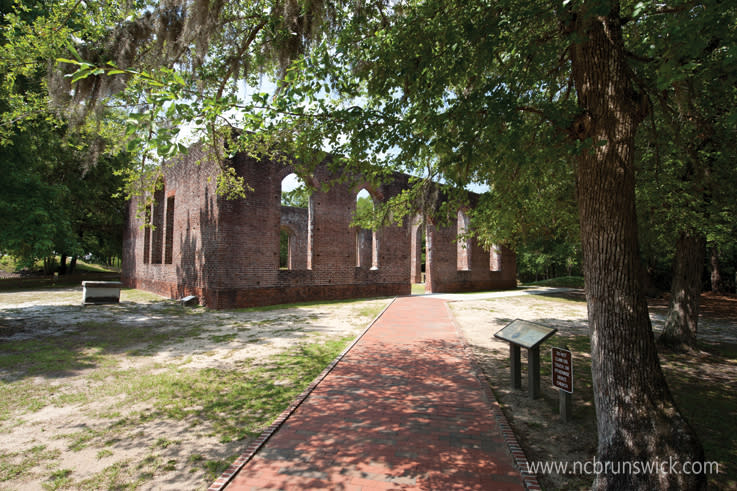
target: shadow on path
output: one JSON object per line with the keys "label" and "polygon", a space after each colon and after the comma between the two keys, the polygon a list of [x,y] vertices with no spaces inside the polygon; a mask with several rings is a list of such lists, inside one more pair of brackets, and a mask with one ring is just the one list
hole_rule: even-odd
{"label": "shadow on path", "polygon": [[232,480],[226,489],[296,489],[321,488],[345,490],[366,486],[370,489],[500,489],[524,489],[523,480],[492,412],[491,405],[470,361],[443,300],[418,297],[398,298]]}

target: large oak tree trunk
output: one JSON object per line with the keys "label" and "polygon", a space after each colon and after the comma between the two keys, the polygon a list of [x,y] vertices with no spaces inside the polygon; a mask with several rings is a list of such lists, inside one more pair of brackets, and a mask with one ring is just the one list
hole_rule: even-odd
{"label": "large oak tree trunk", "polygon": [[698,325],[699,305],[699,297],[701,293],[701,279],[704,260],[705,238],[698,234],[682,233],[677,242],[673,270],[670,305],[663,332],[658,340],[669,347],[695,346]]}
{"label": "large oak tree trunk", "polygon": [[573,128],[576,137],[593,145],[578,156],[576,173],[591,344],[592,373],[597,420],[598,442],[597,458],[602,462],[602,472],[595,478],[594,489],[696,489],[704,486],[704,476],[669,473],[636,473],[630,466],[674,460],[679,462],[703,460],[703,450],[694,432],[680,415],[673,401],[660,366],[645,299],[639,280],[640,269],[635,207],[634,142],[636,129],[642,118],[625,61],[618,3],[613,2],[609,14],[604,17],[593,12],[578,12],[572,27],[580,41],[571,45],[573,75],[582,115]]}

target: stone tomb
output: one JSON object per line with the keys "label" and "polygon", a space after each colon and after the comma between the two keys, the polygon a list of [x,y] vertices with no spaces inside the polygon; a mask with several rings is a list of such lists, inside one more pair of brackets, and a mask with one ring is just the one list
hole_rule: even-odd
{"label": "stone tomb", "polygon": [[83,304],[98,304],[119,303],[120,297],[120,291],[123,285],[121,282],[113,281],[82,281],[83,293]]}

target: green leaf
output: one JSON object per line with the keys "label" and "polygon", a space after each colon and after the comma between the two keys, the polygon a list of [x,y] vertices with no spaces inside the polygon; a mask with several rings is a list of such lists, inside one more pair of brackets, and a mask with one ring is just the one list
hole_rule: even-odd
{"label": "green leaf", "polygon": [[85,67],[71,74],[72,76],[71,83],[75,83],[90,76],[94,74],[96,68],[92,67]]}
{"label": "green leaf", "polygon": [[68,49],[73,55],[78,62],[83,62],[82,58],[71,40],[68,40],[66,44]]}
{"label": "green leaf", "polygon": [[83,63],[79,60],[75,60],[64,58],[56,58],[56,61],[59,63],[66,63],[76,65],[80,65]]}

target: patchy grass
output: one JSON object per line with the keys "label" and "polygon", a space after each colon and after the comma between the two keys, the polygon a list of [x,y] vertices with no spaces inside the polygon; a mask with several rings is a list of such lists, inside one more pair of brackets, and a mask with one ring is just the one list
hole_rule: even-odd
{"label": "patchy grass", "polygon": [[[14,489],[20,486],[49,489],[126,489],[149,488],[161,479],[182,484],[185,489],[206,487],[256,435],[260,434],[386,304],[382,301],[355,301],[308,304],[309,309],[268,308],[264,313],[183,308],[158,296],[134,290],[123,290],[120,305],[80,307],[81,292],[77,289],[0,292],[0,437],[4,442],[0,451],[0,489]],[[61,453],[83,463],[71,467]],[[49,305],[38,305],[38,298],[49,298]]]}
{"label": "patchy grass", "polygon": [[[122,302],[147,303],[160,302],[165,303],[169,303],[173,306],[179,307],[179,311],[187,311],[181,308],[178,304],[174,305],[174,302],[156,294],[146,291],[126,288],[122,288],[120,300]],[[193,312],[203,311],[202,309],[197,308],[193,309],[188,309],[188,311]]]}
{"label": "patchy grass", "polygon": [[411,286],[411,294],[414,295],[421,295],[425,294],[425,284],[423,283],[413,283]]}
{"label": "patchy grass", "polygon": [[[350,299],[346,300],[337,300],[302,302],[287,304],[272,305],[234,309],[229,311],[242,313],[253,312],[267,312],[277,310],[288,309],[298,307],[316,307],[334,305],[346,305],[362,303],[368,299]],[[381,300],[386,297],[380,297],[373,300]]]}
{"label": "patchy grass", "polygon": [[[116,365],[117,361],[109,356],[124,353],[130,355],[141,354],[142,350],[152,351],[160,348],[164,345],[174,343],[199,335],[202,331],[201,327],[191,326],[180,329],[171,329],[149,323],[145,325],[124,325],[108,322],[86,321],[78,324],[73,334],[26,339],[17,341],[5,341],[0,352],[0,371],[28,376],[40,375],[60,377],[87,369],[103,368]],[[2,402],[0,402],[0,414],[2,411]]]}
{"label": "patchy grass", "polygon": [[98,460],[108,457],[112,456],[113,454],[112,450],[106,449],[102,449],[97,452],[96,456]]}
{"label": "patchy grass", "polygon": [[[31,473],[38,467],[48,461],[52,461],[60,456],[61,452],[58,450],[47,450],[46,445],[38,445],[19,452],[6,452],[0,451],[0,483]],[[5,486],[0,486],[3,490]]]}
{"label": "patchy grass", "polygon": [[213,335],[208,337],[209,340],[215,343],[225,343],[230,342],[238,338],[238,334],[236,333],[228,333],[230,334],[218,335]]}
{"label": "patchy grass", "polygon": [[209,460],[204,462],[202,466],[207,473],[209,480],[213,481],[219,477],[230,465],[237,457],[237,455],[234,455],[226,459],[214,460]]}
{"label": "patchy grass", "polygon": [[[116,398],[119,407],[130,407],[142,404],[152,409],[133,412],[123,418],[115,418],[115,412],[111,416],[116,420],[102,429],[90,428],[58,436],[67,441],[67,449],[78,452],[91,446],[104,446],[105,442],[120,438],[143,422],[155,420],[186,420],[194,427],[204,427],[224,443],[256,436],[278,416],[289,404],[324,368],[344,347],[353,338],[341,338],[324,342],[300,345],[288,351],[262,360],[258,363],[242,364],[236,369],[183,369],[177,365],[161,367],[154,372],[145,368],[112,371],[99,383],[87,388],[88,393],[82,402],[108,397]],[[22,400],[23,385],[6,384],[6,393],[15,395],[16,404],[6,404],[6,412],[21,412],[25,409],[37,410],[47,405],[59,403],[58,399],[51,395],[36,397],[32,406],[18,407],[17,402]],[[178,442],[161,438],[154,443],[156,447],[165,448]]]}
{"label": "patchy grass", "polygon": [[369,306],[358,309],[355,311],[356,315],[369,318],[373,320],[386,308],[386,305],[377,305],[375,306]]}
{"label": "patchy grass", "polygon": [[584,278],[579,276],[565,276],[534,282],[527,283],[522,286],[545,286],[549,287],[572,288],[577,288],[584,289]]}
{"label": "patchy grass", "polygon": [[46,490],[52,490],[63,489],[69,486],[72,481],[70,477],[73,471],[69,469],[60,469],[52,473],[48,481],[43,483],[43,488]]}
{"label": "patchy grass", "polygon": [[[343,348],[352,338],[344,338],[323,343],[307,344],[261,361],[240,365],[237,370],[212,368],[200,369],[185,369],[175,366],[152,373],[145,369],[118,371],[113,375],[113,385],[126,396],[124,405],[134,405],[142,403],[153,406],[153,410],[138,414],[140,420],[160,419],[187,420],[194,427],[207,423],[207,427],[218,436],[222,443],[256,436],[278,416],[289,404],[324,368]],[[128,426],[135,424],[133,420],[123,425]]]}
{"label": "patchy grass", "polygon": [[[202,369],[184,369],[177,365],[161,367],[154,371],[147,369],[112,370],[98,384],[91,381],[82,404],[88,401],[109,398],[116,400],[119,407],[146,407],[151,409],[129,412],[127,416],[115,419],[116,411],[110,414],[112,420],[108,425],[85,428],[79,431],[59,435],[71,452],[79,452],[88,448],[96,449],[97,460],[112,455],[108,445],[123,441],[142,424],[153,421],[187,421],[193,430],[198,428],[216,437],[223,443],[252,438],[261,433],[353,338],[342,338],[327,341],[300,345],[283,353],[255,362],[241,364],[235,369],[206,368]],[[107,468],[97,476],[103,487],[118,489],[122,484],[133,489],[139,483],[150,481],[158,471],[173,470],[176,462],[147,458],[134,473],[126,463],[118,463]],[[28,383],[3,383],[3,403],[6,420],[12,420],[11,414],[21,414],[60,402],[48,385],[46,393],[30,398],[33,402],[28,402]],[[44,461],[53,461],[59,457],[59,452],[51,453],[37,446],[26,453],[0,454],[0,482],[20,477],[39,466]],[[70,471],[54,473],[43,485],[45,489],[59,489],[70,486],[82,489],[95,487],[92,480],[74,481]],[[231,460],[209,459],[199,465],[211,481],[230,464]],[[61,349],[55,352],[66,367],[78,367],[76,354]],[[163,450],[179,445],[178,441],[160,437],[153,444],[154,448]],[[48,356],[42,353],[43,362],[28,362],[24,365],[39,374],[40,367],[45,365]]]}
{"label": "patchy grass", "polygon": [[131,465],[130,461],[124,460],[110,465],[86,479],[75,483],[74,488],[82,491],[103,489],[116,490],[132,490],[137,488],[148,479],[142,479],[141,474],[137,473],[135,468]]}

